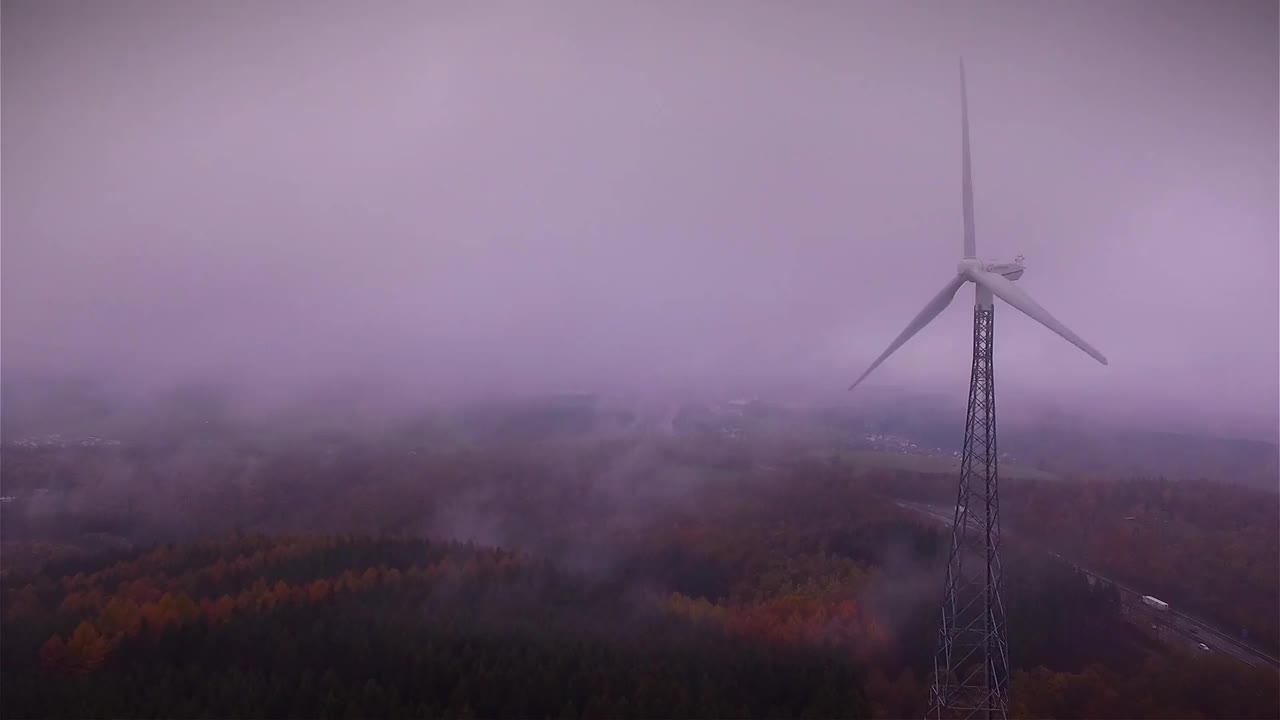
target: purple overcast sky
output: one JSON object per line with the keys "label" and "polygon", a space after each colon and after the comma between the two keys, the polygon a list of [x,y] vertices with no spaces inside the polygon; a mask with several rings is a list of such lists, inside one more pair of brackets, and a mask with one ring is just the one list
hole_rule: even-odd
{"label": "purple overcast sky", "polygon": [[[704,384],[736,392],[777,382],[846,400],[844,389],[949,277],[961,253],[958,57],[968,64],[979,255],[1002,260],[1024,253],[1028,268],[1019,285],[1112,360],[1106,368],[1006,305],[997,307],[997,370],[1007,403],[1022,397],[1110,413],[1181,412],[1275,424],[1278,388],[1278,23],[1276,2],[1027,2],[679,1],[341,2],[266,0],[5,2],[3,6],[3,371],[74,372],[149,383],[215,374],[298,387],[347,373],[432,390],[633,388]],[[964,290],[949,310],[876,372],[869,383],[962,391],[968,375],[972,290]]]}

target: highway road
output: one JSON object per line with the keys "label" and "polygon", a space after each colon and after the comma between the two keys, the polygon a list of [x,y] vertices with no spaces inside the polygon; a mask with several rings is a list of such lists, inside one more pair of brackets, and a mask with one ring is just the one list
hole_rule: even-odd
{"label": "highway road", "polygon": [[[1195,649],[1202,642],[1213,652],[1225,654],[1251,667],[1268,667],[1280,669],[1280,660],[1263,651],[1244,643],[1230,635],[1197,618],[1190,616],[1171,607],[1167,610],[1159,611],[1142,604],[1141,599],[1145,594],[1073,562],[1050,550],[1049,554],[1079,570],[1096,582],[1103,582],[1115,587],[1124,595],[1128,595],[1127,604],[1142,608],[1145,612],[1144,616],[1167,628]],[[903,501],[896,501],[899,506],[928,516],[949,526],[954,523],[954,508]]]}
{"label": "highway road", "polygon": [[[1259,649],[1250,646],[1198,619],[1171,608],[1163,611],[1151,609],[1146,616],[1165,625],[1187,641],[1197,646],[1202,643],[1209,647],[1211,651],[1224,653],[1252,667],[1267,666],[1280,669],[1280,661]],[[1125,594],[1129,594],[1129,602],[1140,603],[1144,594],[1102,575],[1080,566],[1055,553],[1050,553],[1059,559],[1070,564],[1096,581],[1112,585]]]}

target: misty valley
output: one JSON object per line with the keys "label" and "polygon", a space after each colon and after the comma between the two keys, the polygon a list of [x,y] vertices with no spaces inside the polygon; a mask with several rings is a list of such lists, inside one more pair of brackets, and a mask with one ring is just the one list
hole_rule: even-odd
{"label": "misty valley", "polygon": [[0,0],[0,718],[566,719],[1280,719],[1280,1],[1276,0],[713,0],[653,2],[622,0]]}
{"label": "misty valley", "polygon": [[[357,420],[338,403],[290,415],[237,416],[213,394],[187,393],[138,415],[71,414],[111,422],[27,425],[12,415],[3,448],[1,708],[5,717],[918,717],[925,712],[950,530],[925,509],[954,505],[953,451],[922,400],[898,398],[894,410],[789,406],[761,401],[681,402],[652,406],[583,394],[544,396]],[[1239,466],[1240,480],[1072,472],[1073,446],[1055,456],[1036,442],[1010,440],[1003,498],[1005,589],[1010,638],[1012,714],[1021,717],[1276,717],[1280,693],[1276,668],[1199,644],[1120,588],[1139,588],[1273,656],[1279,654],[1276,491],[1250,487],[1256,467]],[[1118,468],[1143,460],[1110,452]]]}

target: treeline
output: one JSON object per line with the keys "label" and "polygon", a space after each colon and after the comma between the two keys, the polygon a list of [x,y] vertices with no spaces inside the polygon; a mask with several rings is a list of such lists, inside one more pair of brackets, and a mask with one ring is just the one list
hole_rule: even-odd
{"label": "treeline", "polygon": [[[894,504],[838,463],[802,463],[778,468],[775,476],[739,481],[731,491],[701,498],[697,506],[650,526],[625,567],[629,575],[686,589],[672,600],[687,617],[793,643],[838,643],[863,669],[871,712],[878,717],[920,717],[925,710],[937,625],[942,573],[950,533],[938,525]],[[1195,656],[1163,645],[1127,620],[1116,588],[1090,582],[1085,574],[1013,535],[1003,545],[1005,591],[1018,715],[1046,717],[1094,717],[1098,706],[1120,697],[1106,717],[1274,717],[1280,714],[1280,686],[1274,673],[1252,671],[1231,660]]]}
{"label": "treeline", "polygon": [[1052,671],[1044,667],[1015,671],[1011,679],[1012,710],[1015,717],[1038,718],[1088,718],[1121,720],[1127,718],[1253,718],[1264,720],[1280,716],[1280,683],[1274,670],[1269,668],[1246,668],[1233,659],[1221,656],[1198,656],[1172,655],[1149,657],[1137,666],[1119,669],[1096,663],[1076,672]]}
{"label": "treeline", "polygon": [[695,717],[858,717],[865,713],[858,672],[846,658],[819,648],[771,643],[690,623],[677,612],[635,606],[626,587],[576,578],[534,558],[500,550],[408,539],[254,537],[158,548],[132,558],[58,577],[39,572],[4,590],[3,713],[6,717],[202,716]]}
{"label": "treeline", "polygon": [[[94,492],[62,499],[74,536],[101,506],[125,519],[170,513],[147,527],[174,542],[81,555],[30,545],[30,570],[12,566],[8,543],[0,576],[4,684],[0,707],[6,715],[244,715],[709,716],[919,717],[924,712],[949,532],[890,500],[907,495],[954,503],[954,479],[866,473],[837,462],[750,458],[726,444],[620,438],[589,442],[416,454],[338,438],[274,454],[225,457],[204,452],[133,459],[150,505],[133,505],[105,492],[119,457],[98,456],[103,466],[53,466],[53,477]],[[1157,643],[1125,619],[1114,589],[1092,585],[1068,564],[1051,559],[1024,521],[1054,512],[1082,514],[1056,486],[1007,483],[1004,562],[1016,710],[1032,717],[1093,717],[1104,707],[1124,708],[1131,716],[1278,717],[1276,677],[1180,653]],[[1171,491],[1168,509],[1192,526],[1232,532],[1213,509],[1190,508]],[[1091,508],[1100,519],[1126,502],[1099,490]],[[485,545],[428,541],[423,536],[476,538]],[[307,527],[331,528],[322,535],[298,534]]]}

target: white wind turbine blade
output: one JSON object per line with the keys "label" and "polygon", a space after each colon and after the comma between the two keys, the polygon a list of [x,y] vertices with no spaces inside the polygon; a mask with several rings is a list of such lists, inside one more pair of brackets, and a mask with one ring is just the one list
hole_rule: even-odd
{"label": "white wind turbine blade", "polygon": [[877,367],[908,340],[937,316],[944,309],[948,306],[958,290],[967,280],[964,276],[958,275],[953,278],[947,284],[917,315],[889,346],[848,389],[852,390],[859,384]]}
{"label": "white wind turbine blade", "polygon": [[967,268],[965,272],[968,278],[988,290],[993,294],[1037,321],[1078,347],[1104,365],[1108,364],[1107,358],[1055,318],[1027,294],[1002,275],[973,268]]}
{"label": "white wind turbine blade", "polygon": [[967,101],[967,92],[963,59],[960,64],[962,94],[962,183],[964,226],[964,258],[976,258],[976,251],[972,173],[970,151],[970,140]]}

